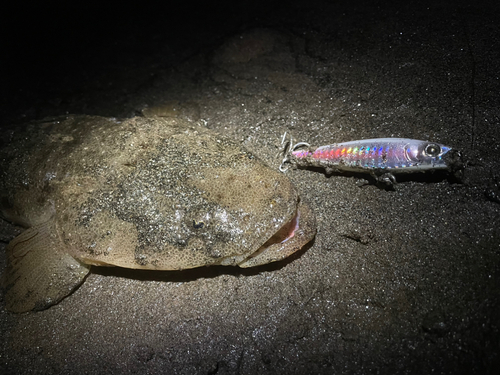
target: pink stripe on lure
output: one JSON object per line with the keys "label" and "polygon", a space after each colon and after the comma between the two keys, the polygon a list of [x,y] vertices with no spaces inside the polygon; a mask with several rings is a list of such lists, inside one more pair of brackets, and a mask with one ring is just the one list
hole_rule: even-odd
{"label": "pink stripe on lure", "polygon": [[[362,171],[391,173],[414,172],[439,169],[445,169],[449,167],[444,157],[452,148],[433,142],[401,138],[377,138],[333,144],[316,148],[309,148],[291,151],[290,162],[299,166],[313,166],[322,167],[331,171]],[[294,148],[304,145],[298,143]]]}

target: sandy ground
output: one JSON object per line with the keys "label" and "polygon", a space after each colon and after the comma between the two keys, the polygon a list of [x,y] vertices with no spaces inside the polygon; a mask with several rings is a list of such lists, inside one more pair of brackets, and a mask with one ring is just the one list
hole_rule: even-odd
{"label": "sandy ground", "polygon": [[[186,5],[182,10],[131,9],[124,15],[108,10],[66,8],[57,18],[50,10],[27,9],[10,41],[3,78],[1,118],[5,131],[22,127],[24,121],[68,113],[126,117],[141,115],[179,116],[194,122],[200,121],[240,142],[274,168],[278,168],[281,137],[286,130],[296,139],[318,145],[374,137],[402,137],[433,140],[461,150],[467,165],[461,181],[441,176],[419,176],[401,181],[392,192],[372,185],[359,186],[363,176],[327,175],[316,170],[290,170],[285,172],[317,214],[318,232],[315,241],[303,251],[281,263],[248,270],[218,267],[176,272],[143,272],[95,267],[83,285],[61,303],[42,312],[14,315],[0,309],[0,373],[5,374],[157,374],[369,374],[489,374],[499,365],[500,217],[500,107],[500,49],[499,6],[476,3],[469,5],[445,1],[409,6],[349,2],[297,1],[278,7],[269,2],[204,8]],[[2,249],[20,230],[4,222],[0,227]],[[5,253],[0,251],[0,270],[5,266]]]}

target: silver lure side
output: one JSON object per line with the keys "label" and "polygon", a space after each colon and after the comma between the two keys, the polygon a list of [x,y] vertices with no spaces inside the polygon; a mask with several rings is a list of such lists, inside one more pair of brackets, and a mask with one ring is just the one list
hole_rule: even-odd
{"label": "silver lure side", "polygon": [[289,159],[291,163],[300,166],[309,166],[322,167],[328,170],[337,171],[369,172],[377,174],[386,173],[408,173],[449,168],[446,157],[452,147],[433,142],[402,138],[378,138],[331,144],[315,148],[307,147],[303,149],[297,149],[308,144],[300,143],[292,147]]}

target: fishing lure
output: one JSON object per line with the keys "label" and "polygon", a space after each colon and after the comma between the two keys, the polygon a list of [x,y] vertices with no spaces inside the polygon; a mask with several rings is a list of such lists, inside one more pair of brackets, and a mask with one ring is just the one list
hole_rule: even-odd
{"label": "fishing lure", "polygon": [[299,167],[323,167],[328,174],[345,171],[354,172],[368,172],[379,181],[390,185],[396,182],[393,174],[420,172],[447,169],[451,168],[447,157],[452,147],[433,142],[402,138],[378,138],[331,144],[315,148],[304,142],[298,143],[292,146],[291,142],[279,170],[285,172],[284,163],[290,163]]}

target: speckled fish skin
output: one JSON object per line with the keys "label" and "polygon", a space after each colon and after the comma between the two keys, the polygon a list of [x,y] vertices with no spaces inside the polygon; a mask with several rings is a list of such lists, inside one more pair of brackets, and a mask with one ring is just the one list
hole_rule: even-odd
{"label": "speckled fish skin", "polygon": [[407,173],[422,172],[430,170],[447,169],[449,166],[445,158],[452,147],[433,142],[402,138],[377,138],[346,142],[319,147],[292,151],[291,156],[291,162],[299,166],[313,166],[322,167],[334,171],[344,171],[361,172],[366,171],[374,173]]}
{"label": "speckled fish skin", "polygon": [[[140,269],[175,270],[211,265],[237,265],[241,267],[251,267],[283,259],[301,248],[314,237],[316,230],[314,215],[287,178],[268,167],[253,155],[230,140],[201,126],[193,126],[178,119],[136,118],[120,121],[101,117],[73,116],[61,121],[51,121],[35,124],[20,144],[14,143],[0,155],[3,164],[0,186],[2,215],[9,220],[30,228],[10,243],[7,249],[9,264],[7,271],[7,308],[17,312],[46,308],[61,299],[83,280],[89,265],[117,266]],[[23,284],[18,280],[29,279],[33,270],[55,274],[69,274],[46,280],[45,290],[34,286],[32,281]],[[35,298],[21,299],[29,293],[40,294]],[[70,279],[57,288],[58,279]]]}

